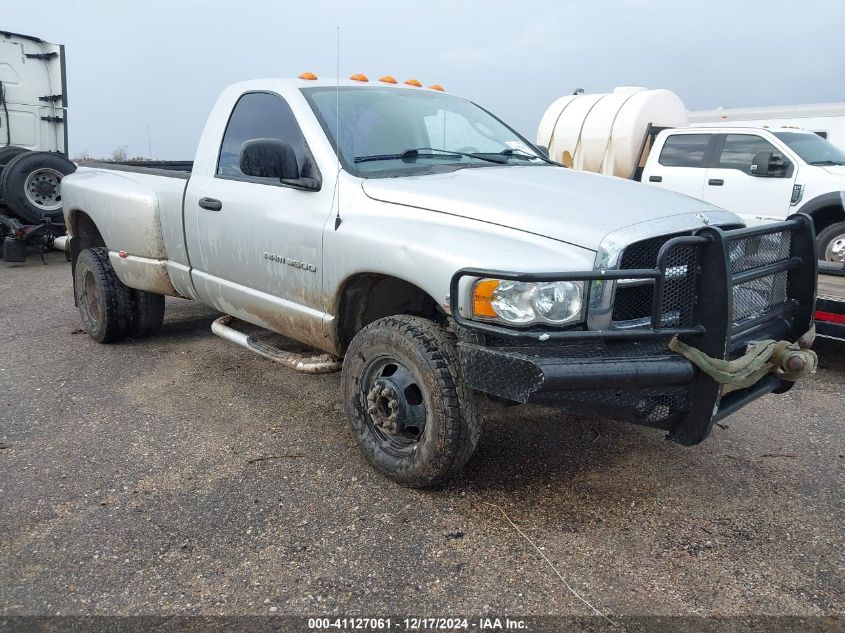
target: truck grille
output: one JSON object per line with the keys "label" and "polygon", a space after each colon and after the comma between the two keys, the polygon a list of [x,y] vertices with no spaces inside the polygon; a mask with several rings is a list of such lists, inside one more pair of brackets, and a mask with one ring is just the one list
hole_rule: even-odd
{"label": "truck grille", "polygon": [[[682,327],[693,325],[700,249],[693,245],[680,245],[670,249],[666,262],[666,281],[660,323],[661,327]],[[784,270],[770,275],[733,284],[733,323],[737,324],[756,317],[788,300],[788,271]],[[728,243],[728,255],[730,262],[730,275],[734,276],[788,259],[790,255],[792,230],[777,232],[735,240]],[[617,282],[612,313],[613,326],[617,328],[636,327],[650,324],[655,290],[654,280],[621,280]],[[674,234],[655,237],[633,243],[626,248],[620,258],[620,270],[655,268],[660,247],[669,240],[684,234]]]}
{"label": "truck grille", "polygon": [[[683,327],[693,324],[693,313],[698,266],[699,249],[691,245],[681,245],[669,251],[666,263],[666,280],[661,317],[661,327]],[[615,327],[634,327],[650,323],[651,319],[655,285],[653,280],[622,280],[617,283],[613,306],[612,317]],[[620,259],[620,269],[624,270],[656,268],[659,249],[670,239],[685,234],[674,234],[651,238],[634,243],[625,248]]]}
{"label": "truck grille", "polygon": [[[735,284],[733,288],[733,320],[734,324],[759,316],[768,310],[786,302],[788,298],[787,289],[788,271],[781,271],[774,274]],[[790,258],[792,231],[782,231],[729,242],[728,251],[732,276]]]}

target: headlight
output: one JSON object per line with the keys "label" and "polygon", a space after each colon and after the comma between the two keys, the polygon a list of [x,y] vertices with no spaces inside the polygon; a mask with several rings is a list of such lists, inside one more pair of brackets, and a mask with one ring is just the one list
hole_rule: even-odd
{"label": "headlight", "polygon": [[473,285],[473,318],[485,320],[497,320],[514,325],[527,325],[537,323],[560,325],[572,323],[582,320],[584,303],[584,283],[580,281],[522,282],[491,279],[482,279]]}

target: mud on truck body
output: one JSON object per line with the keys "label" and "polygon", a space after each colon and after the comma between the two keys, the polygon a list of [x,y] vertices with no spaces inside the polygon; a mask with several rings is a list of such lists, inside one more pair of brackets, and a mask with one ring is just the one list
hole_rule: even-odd
{"label": "mud on truck body", "polygon": [[[117,165],[82,167],[62,183],[77,302],[86,331],[101,343],[150,334],[162,323],[165,294],[199,300],[226,314],[212,328],[217,334],[265,356],[313,373],[336,369],[343,358],[342,397],[351,430],[364,456],[378,471],[413,487],[439,485],[462,468],[474,452],[481,428],[476,400],[484,394],[501,403],[536,403],[554,407],[540,414],[555,419],[554,409],[592,412],[665,431],[677,442],[692,445],[704,440],[714,423],[762,395],[786,391],[812,364],[812,355],[794,344],[811,326],[817,284],[813,224],[802,214],[770,225],[745,229],[738,216],[692,198],[617,178],[575,172],[554,163],[512,129],[472,102],[410,83],[320,80],[306,74],[299,79],[244,82],[226,89],[211,112],[193,161],[155,170]],[[325,354],[318,362],[293,358],[234,328],[238,319],[311,345]]]}

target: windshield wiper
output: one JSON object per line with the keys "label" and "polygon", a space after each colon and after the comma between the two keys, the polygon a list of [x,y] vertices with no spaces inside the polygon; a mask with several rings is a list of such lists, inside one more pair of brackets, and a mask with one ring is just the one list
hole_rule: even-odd
{"label": "windshield wiper", "polygon": [[521,149],[511,148],[501,151],[499,154],[504,156],[524,159],[528,160],[537,159],[541,160],[549,164],[555,165],[559,164],[540,154],[535,154]]}
{"label": "windshield wiper", "polygon": [[[405,160],[422,158],[447,157],[451,157],[456,158],[464,156],[497,164],[506,164],[506,160],[499,160],[475,154],[457,151],[426,147],[420,147],[422,148],[410,149],[398,154],[386,154],[362,156],[356,156],[353,162],[358,163],[385,160]],[[440,152],[438,153],[428,153],[426,152]]]}
{"label": "windshield wiper", "polygon": [[821,160],[819,161],[813,161],[808,163],[811,165],[818,166],[822,165],[841,166],[845,165],[845,162],[841,161],[833,160]]}
{"label": "windshield wiper", "polygon": [[532,153],[521,149],[509,148],[498,152],[474,152],[473,155],[480,158],[499,157],[500,156],[509,159],[513,158],[527,161],[528,160],[540,160],[546,163],[559,166],[559,164],[544,156]]}

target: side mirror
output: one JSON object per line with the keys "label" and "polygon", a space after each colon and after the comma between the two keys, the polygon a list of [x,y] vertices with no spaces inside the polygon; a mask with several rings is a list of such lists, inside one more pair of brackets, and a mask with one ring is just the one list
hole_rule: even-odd
{"label": "side mirror", "polygon": [[759,152],[754,155],[750,168],[751,175],[764,177],[770,175],[771,164],[772,160],[772,152],[768,151]]}
{"label": "side mirror", "polygon": [[247,141],[241,146],[239,161],[241,172],[248,176],[267,178],[276,178],[280,180],[298,180],[300,176],[296,156],[292,147],[283,141],[276,139],[261,138]]}

